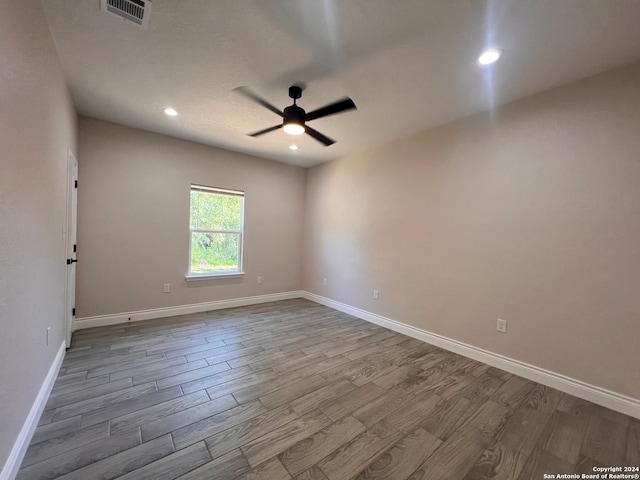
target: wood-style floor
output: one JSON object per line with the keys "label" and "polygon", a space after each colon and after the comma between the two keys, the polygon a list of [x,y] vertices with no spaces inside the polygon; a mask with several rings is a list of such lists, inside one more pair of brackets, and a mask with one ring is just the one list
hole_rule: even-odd
{"label": "wood-style floor", "polygon": [[79,331],[74,337],[17,479],[142,479],[344,480],[353,478],[394,480],[493,479],[542,479],[544,474],[593,473],[593,466],[640,466],[640,421],[305,300],[294,300]]}

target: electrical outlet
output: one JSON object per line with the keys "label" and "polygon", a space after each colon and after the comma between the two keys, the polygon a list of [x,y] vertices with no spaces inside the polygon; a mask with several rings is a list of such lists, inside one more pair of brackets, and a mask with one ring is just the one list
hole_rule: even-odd
{"label": "electrical outlet", "polygon": [[507,334],[507,321],[502,319],[497,319],[497,331],[503,333]]}
{"label": "electrical outlet", "polygon": [[46,344],[48,347],[49,343],[51,330],[51,326],[49,326],[46,331]]}
{"label": "electrical outlet", "polygon": [[375,299],[379,299],[379,291],[377,290],[373,290],[373,298]]}
{"label": "electrical outlet", "polygon": [[323,278],[323,286],[326,286],[328,284],[327,279],[328,278]]}
{"label": "electrical outlet", "polygon": [[262,276],[258,276],[257,278],[257,282],[258,284],[262,284],[263,278],[262,280]]}
{"label": "electrical outlet", "polygon": [[171,288],[170,283],[165,283],[163,286],[163,292],[165,293],[169,293]]}

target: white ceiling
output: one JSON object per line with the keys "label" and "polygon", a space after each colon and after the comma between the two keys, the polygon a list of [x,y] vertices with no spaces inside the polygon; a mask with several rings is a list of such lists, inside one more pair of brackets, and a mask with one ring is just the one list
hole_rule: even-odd
{"label": "white ceiling", "polygon": [[[154,0],[147,29],[100,11],[99,0],[42,0],[77,111],[84,115],[301,166],[311,166],[569,82],[640,60],[640,0]],[[326,148],[307,135],[292,137],[279,130],[254,139],[244,134],[278,124],[281,118],[233,91],[237,86],[248,86],[280,109],[290,104],[287,87],[299,81],[307,85],[299,105],[309,111],[349,95],[356,102],[358,110],[319,119],[309,124],[338,143]],[[504,57],[494,66],[481,67],[476,63],[479,54],[487,45],[504,49]],[[168,105],[178,110],[179,116],[171,119],[161,112]],[[293,142],[301,147],[296,153],[287,149]]]}

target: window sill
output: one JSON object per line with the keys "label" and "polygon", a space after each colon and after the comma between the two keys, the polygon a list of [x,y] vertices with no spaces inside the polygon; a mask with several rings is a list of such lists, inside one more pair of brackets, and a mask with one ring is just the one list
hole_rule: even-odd
{"label": "window sill", "polygon": [[246,274],[243,272],[234,272],[232,273],[222,273],[200,274],[194,274],[186,275],[185,279],[188,282],[192,281],[209,280],[223,278],[243,277]]}

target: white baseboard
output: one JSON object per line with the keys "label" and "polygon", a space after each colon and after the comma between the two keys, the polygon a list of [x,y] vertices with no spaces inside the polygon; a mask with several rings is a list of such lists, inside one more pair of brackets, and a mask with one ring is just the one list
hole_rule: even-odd
{"label": "white baseboard", "polygon": [[303,292],[303,298],[322,304],[351,315],[453,352],[553,388],[627,415],[640,419],[640,400],[636,399],[602,388],[504,356],[485,350],[433,333],[321,296],[308,292]]}
{"label": "white baseboard", "polygon": [[0,480],[13,480],[17,474],[32,437],[48,399],[56,379],[64,358],[66,350],[65,340],[63,341],[42,385],[28,415],[0,474]]}
{"label": "white baseboard", "polygon": [[303,297],[303,292],[299,291],[292,291],[280,293],[216,301],[194,304],[137,311],[106,315],[80,318],[76,318],[74,324],[74,330],[88,328],[119,324],[137,321],[181,315],[197,313],[214,310],[265,303]]}

